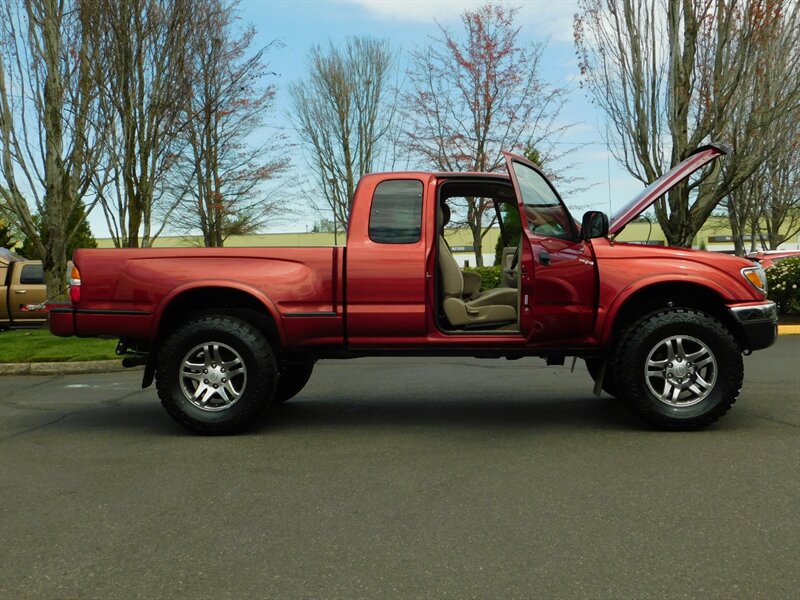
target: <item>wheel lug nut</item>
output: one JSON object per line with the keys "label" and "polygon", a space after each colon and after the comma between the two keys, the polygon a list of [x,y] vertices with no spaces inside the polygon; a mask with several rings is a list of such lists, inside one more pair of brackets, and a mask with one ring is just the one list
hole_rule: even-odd
{"label": "wheel lug nut", "polygon": [[214,389],[217,389],[218,387],[218,385],[216,384],[213,385]]}
{"label": "wheel lug nut", "polygon": [[212,363],[212,368],[216,368],[216,364],[214,363]]}
{"label": "wheel lug nut", "polygon": [[223,378],[222,381],[222,383],[226,383],[227,381],[227,379]]}
{"label": "wheel lug nut", "polygon": [[223,368],[222,367],[221,372],[224,373],[226,372],[225,368]]}
{"label": "wheel lug nut", "polygon": [[673,376],[671,373],[667,375],[668,378],[672,378]]}
{"label": "wheel lug nut", "polygon": [[208,384],[208,379],[204,379],[204,383],[207,384]]}
{"label": "wheel lug nut", "polygon": [[668,363],[668,367],[671,368],[673,367],[673,363],[669,362],[671,363]]}
{"label": "wheel lug nut", "polygon": [[203,373],[206,374],[208,373],[208,369],[204,369]]}

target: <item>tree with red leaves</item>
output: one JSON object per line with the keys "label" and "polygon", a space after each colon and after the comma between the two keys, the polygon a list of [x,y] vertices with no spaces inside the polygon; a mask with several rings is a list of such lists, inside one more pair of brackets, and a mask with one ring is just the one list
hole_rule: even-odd
{"label": "tree with red leaves", "polygon": [[[519,9],[489,3],[462,14],[463,34],[458,36],[440,25],[441,38],[414,52],[409,77],[410,91],[405,98],[409,128],[408,146],[411,153],[422,157],[427,166],[444,171],[467,171],[492,172],[504,165],[501,149],[522,151],[526,146],[535,146],[549,162],[554,158],[553,143],[570,126],[558,125],[556,121],[566,100],[566,90],[546,84],[540,77],[540,68],[544,44],[522,45],[519,40],[520,28],[513,24]],[[482,266],[482,240],[489,226],[491,204],[480,198],[467,198],[466,223],[472,232],[477,265]]]}

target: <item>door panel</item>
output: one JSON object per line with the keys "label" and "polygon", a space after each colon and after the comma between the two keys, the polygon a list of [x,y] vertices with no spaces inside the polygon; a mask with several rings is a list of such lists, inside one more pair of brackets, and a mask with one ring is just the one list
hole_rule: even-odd
{"label": "door panel", "polygon": [[528,235],[534,256],[533,265],[534,272],[532,290],[534,319],[531,341],[566,340],[577,340],[587,337],[593,329],[596,313],[596,299],[597,293],[595,263],[588,243]]}
{"label": "door panel", "polygon": [[41,264],[23,264],[17,263],[11,267],[14,269],[12,277],[11,284],[8,289],[8,303],[12,321],[18,324],[45,322],[47,318],[47,311],[28,311],[25,306],[44,303],[46,299],[46,287],[43,280]]}
{"label": "door panel", "polygon": [[574,221],[550,182],[533,164],[523,158],[505,153],[506,159],[518,199],[524,238],[528,243],[531,256],[523,261],[523,314],[530,314],[529,341],[535,344],[554,341],[580,343],[590,336],[596,317],[597,291],[597,272],[591,245],[581,239]]}

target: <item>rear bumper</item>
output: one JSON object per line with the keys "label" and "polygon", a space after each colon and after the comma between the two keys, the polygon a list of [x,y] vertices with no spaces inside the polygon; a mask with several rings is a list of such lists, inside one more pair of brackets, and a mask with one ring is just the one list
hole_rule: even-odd
{"label": "rear bumper", "polygon": [[756,304],[734,306],[729,308],[731,315],[741,326],[746,349],[751,351],[766,348],[772,345],[778,337],[778,321],[777,308],[774,302],[766,301]]}
{"label": "rear bumper", "polygon": [[63,337],[67,337],[75,335],[75,312],[71,305],[65,304],[59,304],[57,305],[48,305],[49,319],[49,328],[52,334]]}
{"label": "rear bumper", "polygon": [[65,337],[71,336],[88,337],[106,336],[117,337],[126,337],[134,339],[148,339],[152,323],[152,314],[138,311],[96,310],[84,310],[74,308],[70,305],[50,305],[49,310],[50,316],[49,325],[50,331],[55,335]]}

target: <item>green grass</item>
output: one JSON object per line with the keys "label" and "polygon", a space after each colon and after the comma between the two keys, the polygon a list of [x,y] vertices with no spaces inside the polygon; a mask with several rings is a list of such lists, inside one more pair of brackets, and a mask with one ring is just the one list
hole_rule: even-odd
{"label": "green grass", "polygon": [[78,338],[74,337],[65,338],[54,336],[46,329],[19,329],[0,332],[0,363],[58,362],[103,360],[119,358],[115,353],[117,339]]}

